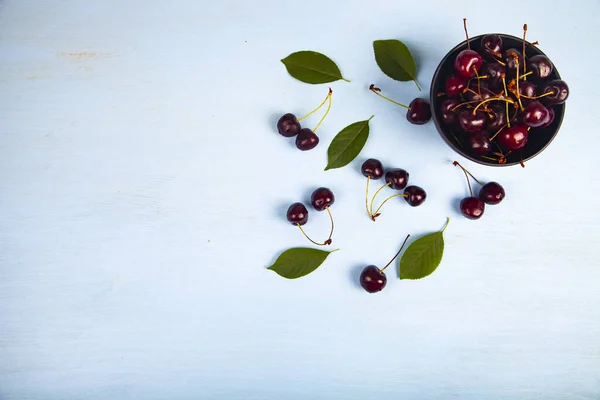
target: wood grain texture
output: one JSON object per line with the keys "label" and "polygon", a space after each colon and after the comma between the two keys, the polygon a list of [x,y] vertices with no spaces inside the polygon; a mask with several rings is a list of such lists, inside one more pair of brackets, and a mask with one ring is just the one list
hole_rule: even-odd
{"label": "wood grain texture", "polygon": [[[600,87],[592,66],[600,63],[596,47],[600,6],[596,0],[564,3],[505,1],[506,10],[519,10],[518,17],[492,18],[484,1],[458,7],[439,1],[402,2],[382,1],[303,1],[301,5],[270,1],[145,1],[9,0],[0,2],[0,370],[0,400],[73,399],[379,399],[596,400],[600,398],[600,265],[597,252],[600,220],[596,141],[600,120],[595,100]],[[502,204],[488,208],[480,221],[468,221],[456,214],[457,203],[467,190],[462,172],[450,164],[457,156],[440,140],[433,125],[413,126],[406,122],[403,111],[368,92],[371,82],[400,102],[426,95],[433,71],[447,51],[463,39],[462,18],[467,16],[471,35],[495,31],[518,35],[523,22],[529,25],[528,35],[554,60],[572,91],[563,128],[552,146],[526,166],[495,169],[464,163],[479,179],[501,181],[508,195]],[[289,203],[306,199],[319,186],[329,186],[336,194],[334,246],[341,249],[313,274],[291,282],[266,269],[283,249],[309,244],[283,217]],[[286,111],[302,115],[320,102],[329,86],[305,85],[289,77],[279,59],[301,48],[319,51],[333,58],[351,82],[334,82],[332,112],[319,131],[321,143],[314,151],[301,152],[274,131],[276,119]],[[367,264],[385,265],[409,232],[412,239],[440,229],[449,215],[444,258],[435,273],[423,281],[404,282],[390,269],[388,286],[378,295],[367,295],[356,282],[360,271]],[[364,213],[364,179],[357,168],[368,157],[378,157],[386,166],[408,169],[411,181],[429,191],[425,205],[412,209],[401,201],[389,203],[375,224]],[[372,56],[373,39],[403,39],[416,57],[421,93],[412,82],[396,83],[381,73]],[[324,172],[327,145],[342,127],[374,114],[369,139],[357,161],[341,169]],[[328,215],[313,212],[306,227],[315,236],[328,234]],[[308,128],[317,124],[317,116],[306,121]]]}

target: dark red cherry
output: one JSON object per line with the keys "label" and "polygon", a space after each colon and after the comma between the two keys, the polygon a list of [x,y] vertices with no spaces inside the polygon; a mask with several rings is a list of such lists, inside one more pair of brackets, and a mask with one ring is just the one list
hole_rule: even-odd
{"label": "dark red cherry", "polygon": [[523,70],[523,58],[520,51],[516,49],[512,48],[508,49],[504,52],[504,57],[506,65],[507,72],[511,72],[511,76],[516,74],[516,69],[517,63],[519,66],[519,74],[521,74]]}
{"label": "dark red cherry", "polygon": [[523,112],[523,121],[527,126],[534,127],[538,127],[544,124],[548,117],[549,112],[547,108],[538,101],[531,101],[525,108]]}
{"label": "dark red cherry", "polygon": [[526,126],[521,124],[522,125],[514,125],[501,131],[496,138],[499,144],[507,150],[517,150],[524,147],[527,143],[528,137],[528,131]]}
{"label": "dark red cherry", "polygon": [[279,134],[285,137],[292,137],[298,134],[301,129],[300,123],[297,120],[296,116],[290,113],[286,113],[280,118],[277,123],[277,127]]}
{"label": "dark red cherry", "polygon": [[552,81],[545,84],[542,89],[540,95],[548,93],[553,93],[550,95],[545,96],[540,99],[544,104],[549,105],[553,105],[560,104],[564,103],[567,99],[569,95],[569,89],[565,81],[556,79]]}
{"label": "dark red cherry", "polygon": [[502,40],[500,36],[496,34],[487,34],[482,37],[481,44],[483,55],[487,57],[491,60],[495,58],[501,58],[502,56],[503,44]]}
{"label": "dark red cherry", "polygon": [[506,111],[504,104],[493,104],[489,107],[489,111],[486,112],[487,118],[486,128],[490,133],[494,133],[507,124]]}
{"label": "dark red cherry", "polygon": [[447,79],[445,83],[445,93],[448,97],[455,98],[460,96],[467,85],[467,80],[466,80],[455,75],[450,75]]}
{"label": "dark red cherry", "polygon": [[420,187],[412,185],[414,186],[407,186],[403,193],[409,195],[404,198],[407,203],[413,207],[421,205],[426,199],[426,192]]}
{"label": "dark red cherry", "polygon": [[409,109],[406,116],[407,120],[413,124],[422,125],[428,122],[431,118],[431,108],[429,104],[426,100],[419,98],[415,98],[409,105]]}
{"label": "dark red cherry", "polygon": [[480,189],[478,197],[485,203],[491,205],[495,205],[500,203],[504,199],[505,195],[505,191],[503,187],[499,183],[495,182],[489,182],[482,186],[482,188]]}
{"label": "dark red cherry", "polygon": [[467,197],[462,199],[460,203],[460,210],[463,216],[467,218],[472,220],[476,220],[480,218],[483,214],[485,209],[485,203],[478,198],[474,197]]}
{"label": "dark red cherry", "polygon": [[547,127],[551,125],[555,118],[555,112],[553,108],[548,108],[548,116],[544,124],[540,125],[541,128],[543,128]]}
{"label": "dark red cherry", "polygon": [[300,150],[305,151],[310,150],[314,148],[318,145],[319,141],[318,137],[312,130],[307,128],[302,128],[299,132],[296,138],[296,147]]}
{"label": "dark red cherry", "polygon": [[362,270],[360,277],[360,284],[367,292],[371,293],[375,293],[380,291],[386,286],[387,280],[385,273],[378,268],[374,265],[369,265]]}
{"label": "dark red cherry", "polygon": [[473,50],[465,49],[458,53],[455,59],[454,64],[454,69],[457,75],[465,79],[469,79],[475,76],[484,62],[480,54]]}
{"label": "dark red cherry", "polygon": [[471,152],[476,154],[483,155],[490,153],[492,149],[492,144],[489,138],[489,134],[486,132],[479,132],[468,136],[466,143],[467,147]]}
{"label": "dark red cherry", "polygon": [[322,211],[331,206],[335,201],[334,195],[330,189],[324,187],[320,187],[313,192],[311,196],[311,203],[313,207],[318,211]]}
{"label": "dark red cherry", "polygon": [[478,84],[477,79],[474,79],[469,83],[468,88],[469,90],[465,91],[463,95],[465,100],[472,102],[477,102],[488,99],[494,94],[489,88],[486,82],[482,79]]}
{"label": "dark red cherry", "polygon": [[490,62],[484,64],[481,69],[480,74],[482,76],[487,76],[485,79],[488,85],[491,90],[498,90],[503,88],[502,76],[506,74],[506,68],[502,65],[496,62]]}
{"label": "dark red cherry", "polygon": [[472,109],[464,109],[459,112],[458,117],[459,126],[467,133],[472,133],[481,131],[485,127],[486,121],[486,116],[484,112],[478,109],[474,114]]}
{"label": "dark red cherry", "polygon": [[522,104],[525,105],[529,104],[529,103],[533,100],[528,98],[535,97],[536,95],[537,85],[536,85],[530,81],[523,81],[519,83],[519,92],[520,96],[524,96],[525,97],[521,97]]}
{"label": "dark red cherry", "polygon": [[450,125],[454,124],[456,122],[456,118],[457,110],[453,109],[459,104],[457,99],[446,99],[441,103],[440,108],[441,117],[443,122]]}
{"label": "dark red cherry", "polygon": [[551,75],[553,71],[553,65],[551,61],[544,55],[540,54],[534,56],[527,59],[527,67],[528,71],[533,71],[533,75],[539,80],[545,79]]}
{"label": "dark red cherry", "polygon": [[387,171],[385,175],[385,179],[386,183],[390,183],[390,187],[395,190],[400,190],[404,189],[407,185],[409,177],[409,173],[403,169],[394,169]]}
{"label": "dark red cherry", "polygon": [[297,202],[289,206],[286,215],[287,220],[294,225],[303,225],[307,223],[308,219],[308,211],[304,205],[304,204]]}
{"label": "dark red cherry", "polygon": [[361,172],[365,177],[369,177],[373,180],[377,180],[381,178],[384,173],[384,169],[382,164],[379,160],[371,158],[366,160],[361,167]]}

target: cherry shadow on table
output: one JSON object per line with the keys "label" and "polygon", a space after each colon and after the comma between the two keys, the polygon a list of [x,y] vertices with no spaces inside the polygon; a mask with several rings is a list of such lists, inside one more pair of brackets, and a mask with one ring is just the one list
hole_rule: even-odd
{"label": "cherry shadow on table", "polygon": [[353,284],[354,287],[362,291],[364,291],[364,290],[360,284],[360,275],[362,271],[366,266],[366,264],[356,264],[349,269],[349,274],[348,276]]}

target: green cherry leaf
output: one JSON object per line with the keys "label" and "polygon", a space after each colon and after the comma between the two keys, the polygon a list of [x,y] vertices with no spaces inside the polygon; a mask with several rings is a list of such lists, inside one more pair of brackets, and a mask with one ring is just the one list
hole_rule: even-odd
{"label": "green cherry leaf", "polygon": [[376,40],[373,44],[376,62],[381,70],[388,76],[395,80],[404,82],[413,80],[420,91],[421,89],[416,79],[416,63],[408,47],[402,41],[392,39],[390,40]]}
{"label": "green cherry leaf", "polygon": [[369,122],[375,116],[371,116],[368,120],[360,121],[349,125],[340,131],[333,139],[328,149],[328,163],[324,171],[332,169],[340,168],[347,165],[355,158],[356,158],[363,148],[369,136]]}
{"label": "green cherry leaf", "polygon": [[329,255],[338,250],[328,251],[310,248],[291,248],[281,253],[273,265],[267,268],[275,272],[282,277],[289,279],[294,279],[302,277],[309,274],[318,268],[325,260]]}
{"label": "green cherry leaf", "polygon": [[412,280],[424,278],[434,272],[441,262],[444,249],[444,244],[443,233],[449,222],[448,218],[442,230],[422,237],[413,242],[406,250],[399,262],[399,273],[400,279],[408,279]]}
{"label": "green cherry leaf", "polygon": [[295,78],[303,82],[311,84],[318,84],[332,82],[339,80],[349,81],[343,77],[339,68],[331,59],[323,54],[313,51],[299,51],[293,53],[281,60],[290,75]]}

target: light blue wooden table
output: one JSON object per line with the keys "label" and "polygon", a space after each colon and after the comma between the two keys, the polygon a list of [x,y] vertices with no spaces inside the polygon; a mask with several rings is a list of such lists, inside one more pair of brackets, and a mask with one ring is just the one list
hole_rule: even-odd
{"label": "light blue wooden table", "polygon": [[[176,1],[4,0],[0,7],[0,400],[41,399],[216,399],[341,399],[600,400],[600,299],[598,145],[600,141],[598,51],[600,4],[596,0],[564,2],[506,0],[497,13],[493,2],[389,1]],[[462,18],[467,16],[471,35],[496,31],[520,36],[523,23],[529,23],[529,35],[554,61],[572,90],[564,123],[555,143],[525,167],[491,168],[463,162],[480,179],[501,181],[508,194],[503,204],[488,208],[480,221],[468,221],[457,214],[456,203],[467,191],[463,174],[450,164],[458,156],[439,138],[432,123],[422,127],[407,124],[402,110],[370,94],[367,85],[374,83],[392,97],[405,102],[427,94],[435,66],[451,47],[463,40]],[[309,245],[283,217],[289,203],[304,200],[317,186],[328,186],[336,193],[334,246],[341,248],[314,274],[290,282],[265,269],[287,247]],[[273,130],[276,118],[285,112],[306,113],[323,98],[327,85],[309,86],[289,77],[279,59],[301,48],[330,54],[352,83],[335,82],[332,112],[320,129],[321,143],[314,151],[302,153]],[[370,296],[357,285],[357,275],[366,264],[384,265],[408,233],[416,237],[439,229],[449,216],[444,259],[438,270],[424,281],[401,282],[392,267],[385,291]],[[412,182],[428,189],[428,202],[415,209],[394,202],[374,224],[364,211],[364,180],[357,168],[367,156],[410,171]],[[392,38],[405,40],[417,59],[421,93],[412,83],[399,84],[382,75],[372,56],[372,40]],[[324,172],[327,145],[342,126],[372,116],[371,136],[359,160],[346,168]],[[306,228],[317,236],[328,229],[328,218],[320,213]]]}

